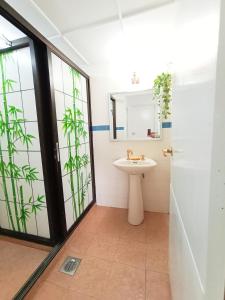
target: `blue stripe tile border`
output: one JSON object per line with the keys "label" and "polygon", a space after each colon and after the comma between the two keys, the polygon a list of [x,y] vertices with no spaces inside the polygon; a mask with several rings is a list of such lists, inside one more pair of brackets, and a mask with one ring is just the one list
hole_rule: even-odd
{"label": "blue stripe tile border", "polygon": [[[93,125],[92,127],[92,131],[108,131],[110,130],[110,126],[108,125]],[[162,122],[162,128],[172,128],[172,122]],[[119,132],[120,131],[124,130],[124,127],[118,127],[116,128]]]}
{"label": "blue stripe tile border", "polygon": [[109,131],[110,130],[110,126],[108,125],[94,125],[96,126],[92,126],[92,131]]}
{"label": "blue stripe tile border", "polygon": [[172,128],[172,122],[162,122],[162,128]]}
{"label": "blue stripe tile border", "polygon": [[116,127],[116,130],[118,131],[122,131],[126,128],[122,127]]}

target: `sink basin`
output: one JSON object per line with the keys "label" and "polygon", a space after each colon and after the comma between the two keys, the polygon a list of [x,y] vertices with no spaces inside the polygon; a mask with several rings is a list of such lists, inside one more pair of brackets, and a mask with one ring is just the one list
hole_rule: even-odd
{"label": "sink basin", "polygon": [[144,219],[144,214],[143,201],[141,183],[142,177],[141,175],[146,173],[150,171],[153,167],[157,165],[157,164],[154,160],[147,158],[144,160],[128,160],[124,157],[113,162],[113,165],[120,170],[123,171],[129,175],[129,191],[128,214],[128,222],[133,225],[138,225],[142,223]]}
{"label": "sink basin", "polygon": [[140,174],[144,174],[149,171],[150,171],[151,168],[157,165],[157,164],[154,160],[147,158],[144,160],[127,160],[126,158],[122,158],[113,162],[113,165],[117,167],[119,169],[129,174],[134,174],[132,175]]}

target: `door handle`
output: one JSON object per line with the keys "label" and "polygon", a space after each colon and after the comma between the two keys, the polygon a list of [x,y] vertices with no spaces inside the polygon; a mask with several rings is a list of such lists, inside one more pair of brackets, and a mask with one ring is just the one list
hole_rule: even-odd
{"label": "door handle", "polygon": [[172,147],[170,148],[165,148],[162,150],[164,157],[167,157],[169,155],[173,156],[173,151]]}
{"label": "door handle", "polygon": [[55,150],[56,152],[56,156],[57,162],[60,162],[60,155],[59,144],[60,143],[56,142],[56,146]]}

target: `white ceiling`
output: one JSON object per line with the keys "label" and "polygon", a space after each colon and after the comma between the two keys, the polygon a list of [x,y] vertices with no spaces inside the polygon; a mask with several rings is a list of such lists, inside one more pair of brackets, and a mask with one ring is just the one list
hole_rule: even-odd
{"label": "white ceiling", "polygon": [[[165,40],[165,36],[169,34],[171,23],[173,19],[173,12],[168,11],[169,4],[174,0],[74,0],[30,0],[36,7],[47,19],[51,24],[55,26],[56,31],[55,35],[48,36],[49,39],[55,42],[62,38],[70,45],[83,61],[84,64],[106,64],[118,60],[122,60],[127,56],[128,52],[138,61],[140,56],[149,56],[149,51],[156,52],[160,54],[161,40]],[[155,47],[157,43],[159,47]]]}

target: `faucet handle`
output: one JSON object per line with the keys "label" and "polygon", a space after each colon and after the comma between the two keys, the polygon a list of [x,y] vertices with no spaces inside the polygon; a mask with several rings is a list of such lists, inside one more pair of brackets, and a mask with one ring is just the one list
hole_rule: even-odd
{"label": "faucet handle", "polygon": [[141,156],[141,160],[145,160],[145,155],[142,154]]}
{"label": "faucet handle", "polygon": [[127,160],[130,160],[130,155],[134,154],[132,153],[134,152],[130,149],[127,149]]}

